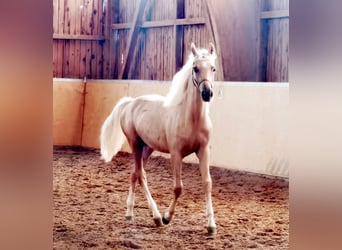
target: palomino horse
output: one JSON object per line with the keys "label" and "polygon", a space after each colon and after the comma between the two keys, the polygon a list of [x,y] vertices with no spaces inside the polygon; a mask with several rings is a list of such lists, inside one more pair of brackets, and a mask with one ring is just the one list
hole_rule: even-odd
{"label": "palomino horse", "polygon": [[[209,168],[209,142],[212,125],[209,116],[209,102],[213,95],[213,85],[215,73],[215,65],[216,55],[214,47],[211,43],[209,50],[197,49],[192,42],[191,53],[187,62],[179,72],[174,76],[169,94],[165,97],[157,95],[146,95],[135,98],[125,97],[118,102],[102,126],[101,131],[101,156],[107,162],[111,161],[112,157],[121,149],[126,137],[135,157],[135,169],[131,176],[131,184],[128,192],[126,219],[132,219],[137,180],[144,189],[145,194],[153,214],[153,219],[157,226],[169,223],[174,215],[176,203],[181,193],[183,184],[181,179],[182,167],[182,159],[191,153],[195,152],[199,160],[199,166],[205,191],[206,203],[206,212],[208,220],[207,226],[208,234],[216,233],[216,227],[211,197],[212,183]],[[159,212],[156,204],[151,195],[147,184],[144,166],[148,158],[154,150],[166,153],[170,153],[172,170],[174,179],[174,198],[163,217]]]}

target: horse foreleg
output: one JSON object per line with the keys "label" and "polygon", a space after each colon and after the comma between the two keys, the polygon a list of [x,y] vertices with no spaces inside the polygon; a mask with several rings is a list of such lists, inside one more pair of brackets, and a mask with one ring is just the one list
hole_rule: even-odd
{"label": "horse foreleg", "polygon": [[171,220],[174,214],[177,200],[181,194],[183,186],[181,179],[182,165],[182,158],[178,155],[171,155],[171,165],[173,173],[174,181],[174,199],[172,200],[170,205],[165,213],[163,217],[163,222],[164,224],[168,224]]}
{"label": "horse foreleg", "polygon": [[207,227],[208,233],[212,234],[216,233],[216,226],[214,217],[214,213],[212,203],[211,193],[212,189],[212,182],[209,169],[209,149],[206,145],[206,147],[200,149],[197,155],[199,159],[199,165],[202,178],[202,180],[204,188],[206,201],[206,213],[208,218],[208,222]]}

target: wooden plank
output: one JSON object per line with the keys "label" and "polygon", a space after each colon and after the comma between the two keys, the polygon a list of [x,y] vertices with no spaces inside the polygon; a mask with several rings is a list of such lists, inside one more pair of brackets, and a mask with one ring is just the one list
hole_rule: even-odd
{"label": "wooden plank", "polygon": [[[73,74],[75,78],[81,78],[84,77],[80,75],[80,65],[82,64],[81,51],[81,40],[79,39],[75,40],[75,63],[74,70],[75,70],[74,74]],[[75,31],[74,35],[80,35],[81,33],[81,18],[82,10],[81,8],[82,0],[75,0]]]}
{"label": "wooden plank", "polygon": [[[175,24],[174,29],[174,47],[175,59],[175,63],[174,67],[176,73],[178,71],[182,68],[183,64],[183,55],[184,35],[184,26],[182,25],[176,26]],[[177,0],[176,11],[176,19],[185,19],[185,5],[184,0]]]}
{"label": "wooden plank", "polygon": [[104,54],[104,56],[108,57],[108,77],[111,78],[115,78],[118,76],[119,72],[120,63],[119,59],[120,49],[120,43],[119,34],[120,30],[112,30],[111,24],[114,22],[119,22],[120,20],[120,12],[119,14],[120,6],[120,0],[112,0],[114,1],[109,1],[109,6],[108,10],[111,11],[107,13],[107,29],[106,29],[110,43],[109,42],[108,55]]}
{"label": "wooden plank", "polygon": [[69,40],[69,52],[68,59],[69,73],[69,77],[71,78],[75,78],[75,40],[71,40],[70,42]]}
{"label": "wooden plank", "polygon": [[139,25],[141,24],[142,18],[146,4],[146,0],[140,0],[133,17],[132,27],[127,43],[127,49],[125,50],[123,66],[119,74],[119,79],[122,79],[123,77],[127,78],[129,69],[127,62],[131,62],[133,58],[134,49],[139,30]]}
{"label": "wooden plank", "polygon": [[[198,17],[200,18],[185,18],[173,20],[167,20],[151,21],[147,21],[143,22],[140,28],[152,28],[167,27],[177,25],[175,26],[194,25],[204,25],[206,22],[205,18]],[[115,23],[111,25],[112,29],[118,30],[119,29],[129,29],[132,27],[132,23]]]}
{"label": "wooden plank", "polygon": [[80,35],[81,33],[81,0],[74,0],[74,9],[75,7],[74,14],[74,29],[75,29],[74,33],[71,34],[74,35]]}
{"label": "wooden plank", "polygon": [[88,28],[88,14],[87,16],[88,3],[85,1],[83,1],[81,5],[81,35],[89,35],[87,28]]}
{"label": "wooden plank", "polygon": [[[265,42],[262,38],[263,37],[262,33],[264,30],[263,25],[265,21],[260,20],[259,14],[256,18],[255,22],[257,25],[257,34],[258,34],[256,43],[257,45],[256,50],[256,73],[255,80],[260,82],[263,81],[264,75],[262,72],[264,67],[265,67],[264,62],[265,55],[262,48]],[[263,9],[262,5],[266,3],[264,2],[262,3],[259,1],[256,3],[257,9],[260,13]]]}
{"label": "wooden plank", "polygon": [[64,30],[63,34],[70,34],[70,7],[68,1],[69,0],[64,0]]}
{"label": "wooden plank", "polygon": [[102,43],[98,43],[97,47],[97,51],[96,55],[97,59],[97,77],[95,78],[100,79],[104,79],[103,70],[103,65],[104,67],[103,61],[104,63],[103,53],[103,49],[104,47]]}
{"label": "wooden plank", "polygon": [[92,77],[92,62],[91,58],[92,52],[92,46],[91,48],[92,41],[86,41],[86,73],[87,79],[91,79]]}
{"label": "wooden plank", "polygon": [[53,34],[53,39],[57,39],[72,40],[90,40],[101,41],[105,40],[105,36],[99,35],[79,35],[61,34]]}
{"label": "wooden plank", "polygon": [[[96,79],[103,79],[103,42],[97,42],[96,45],[96,51],[94,52],[96,57],[95,59],[96,61],[96,66],[97,70],[96,71]],[[93,14],[94,14],[96,18],[95,20],[96,27],[95,25],[96,34],[100,35],[104,35],[103,28],[102,17],[103,5],[103,1],[101,0],[97,0],[96,8],[95,9]]]}
{"label": "wooden plank", "polygon": [[80,40],[80,74],[80,78],[84,78],[85,77],[87,73],[86,68],[87,57],[86,56],[86,45],[88,41],[84,40]]}
{"label": "wooden plank", "polygon": [[57,51],[57,46],[58,42],[56,41],[54,41],[53,44],[53,77],[58,77],[57,64],[58,64],[57,57],[58,49]]}
{"label": "wooden plank", "polygon": [[53,33],[58,33],[58,16],[59,0],[53,0]]}
{"label": "wooden plank", "polygon": [[133,54],[132,59],[130,62],[130,66],[128,72],[127,78],[132,79],[139,79],[139,70],[138,68],[140,63],[139,50],[140,45],[142,41],[142,34],[138,34],[135,48]]}
{"label": "wooden plank", "polygon": [[117,55],[113,53],[113,47],[114,41],[112,31],[110,25],[112,22],[111,18],[115,14],[114,7],[117,8],[116,2],[115,1],[119,2],[116,0],[114,1],[107,1],[103,2],[102,18],[104,23],[104,29],[103,34],[105,38],[105,42],[104,40],[102,55],[103,53],[103,79],[108,79],[113,77],[112,73],[112,69],[113,65],[112,60]]}
{"label": "wooden plank", "polygon": [[88,26],[89,28],[89,34],[93,35],[96,34],[97,34],[95,29],[95,25],[94,8],[95,8],[94,5],[96,1],[94,0],[93,0],[91,5],[89,4],[88,12],[89,22]]}
{"label": "wooden plank", "polygon": [[63,0],[59,0],[58,11],[58,32],[59,34],[63,34],[64,32],[64,7]]}
{"label": "wooden plank", "polygon": [[75,35],[76,33],[76,12],[78,8],[78,7],[75,0],[69,2],[69,17],[70,25],[69,23],[70,33],[68,34]]}
{"label": "wooden plank", "polygon": [[205,24],[206,22],[204,18],[186,18],[182,19],[169,20],[157,21],[147,21],[142,23],[141,28],[149,28],[164,27],[177,25],[176,26],[192,25],[196,25]]}
{"label": "wooden plank", "polygon": [[81,46],[81,41],[79,40],[75,40],[75,60],[74,71],[75,69],[74,76],[76,78],[82,78],[82,76],[80,76],[80,65],[82,61],[81,60],[81,50],[80,52]]}
{"label": "wooden plank", "polygon": [[269,32],[267,48],[268,48],[267,72],[267,81],[278,82],[288,82],[288,45],[289,41],[288,34],[288,19],[275,19],[269,22]]}
{"label": "wooden plank", "polygon": [[267,62],[268,52],[267,54],[268,48],[268,40],[269,26],[269,22],[266,20],[261,20],[260,25],[259,41],[258,48],[259,52],[257,58],[257,81],[266,82],[267,80]]}
{"label": "wooden plank", "polygon": [[69,54],[70,48],[70,41],[68,40],[67,39],[64,43],[64,47],[63,64],[63,77],[70,78],[70,73],[69,62],[69,58],[70,52]]}
{"label": "wooden plank", "polygon": [[260,13],[260,19],[267,19],[284,18],[288,18],[289,16],[289,10],[276,10],[274,11],[264,11]]}
{"label": "wooden plank", "polygon": [[90,65],[91,69],[90,78],[92,79],[96,79],[97,73],[97,59],[98,55],[96,54],[98,45],[96,41],[91,41],[90,44],[91,44],[90,49]]}
{"label": "wooden plank", "polygon": [[130,29],[132,27],[132,23],[113,23],[112,25],[111,23],[111,28],[115,30],[128,29]]}
{"label": "wooden plank", "polygon": [[218,33],[219,35],[218,31],[214,17],[212,7],[208,0],[206,2],[208,21],[208,28],[209,28],[212,35],[214,41],[214,45],[216,50],[217,56],[217,70],[216,77],[218,81],[222,81],[224,80],[223,67],[222,60],[220,43]]}
{"label": "wooden plank", "polygon": [[94,17],[94,34],[99,35],[103,35],[102,30],[101,16],[102,14],[102,5],[101,7],[102,0],[96,0],[96,3],[94,3],[93,15]]}
{"label": "wooden plank", "polygon": [[58,40],[57,43],[57,66],[57,77],[63,77],[63,53],[64,45],[65,41],[61,40]]}

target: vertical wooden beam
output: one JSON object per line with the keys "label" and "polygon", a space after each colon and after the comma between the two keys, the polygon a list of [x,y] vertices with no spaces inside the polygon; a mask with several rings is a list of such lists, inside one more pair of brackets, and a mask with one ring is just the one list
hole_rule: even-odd
{"label": "vertical wooden beam", "polygon": [[110,43],[110,48],[108,52],[110,57],[110,78],[117,79],[118,79],[119,71],[120,59],[121,57],[119,51],[119,34],[120,30],[112,30],[111,33]]}
{"label": "vertical wooden beam", "polygon": [[261,1],[264,1],[262,0],[258,0],[256,5],[257,7],[257,13],[255,23],[256,21],[257,34],[256,45],[257,43],[256,50],[256,77],[255,81],[261,81],[260,61],[261,55],[261,30],[262,32],[261,26],[260,13],[262,12]]}
{"label": "vertical wooden beam", "polygon": [[106,59],[106,78],[113,79],[117,78],[118,72],[117,68],[118,68],[117,64],[118,60],[118,42],[117,35],[119,31],[112,32],[111,23],[119,21],[119,8],[120,0],[112,0],[114,1],[108,0],[110,1],[106,1],[107,5],[105,12],[105,26],[106,48],[104,52],[104,56]]}
{"label": "vertical wooden beam", "polygon": [[[75,78],[79,78],[84,77],[80,75],[80,65],[82,61],[81,54],[81,44],[80,40],[76,40],[75,43],[75,64],[74,71],[75,69],[74,76]],[[80,35],[81,33],[81,6],[81,2],[80,0],[76,0],[75,3],[75,35]]]}
{"label": "vertical wooden beam", "polygon": [[[182,25],[174,25],[174,30],[175,50],[175,72],[179,71],[182,68],[183,64],[183,60],[184,32],[184,26]],[[184,0],[177,0],[176,9],[176,19],[181,19],[185,18],[185,5]]]}
{"label": "vertical wooden beam", "polygon": [[58,16],[59,1],[57,0],[53,0],[53,34],[57,34],[58,32],[58,18],[59,14]]}
{"label": "vertical wooden beam", "polygon": [[134,50],[141,24],[142,24],[142,19],[144,11],[146,4],[146,0],[140,0],[138,6],[135,11],[133,18],[132,25],[128,39],[127,44],[127,48],[124,55],[124,59],[122,67],[119,74],[119,79],[127,78],[129,71],[129,66],[128,62],[131,62],[133,58]]}
{"label": "vertical wooden beam", "polygon": [[222,81],[224,80],[223,68],[221,52],[220,44],[217,27],[214,18],[212,7],[210,2],[209,1],[211,0],[206,0],[207,13],[208,23],[209,32],[212,34],[212,38],[213,38],[216,51],[217,55],[217,79],[215,80]]}
{"label": "vertical wooden beam", "polygon": [[[259,23],[258,40],[258,45],[257,50],[258,48],[257,57],[257,81],[266,82],[267,82],[267,67],[268,49],[268,45],[269,25],[269,21],[266,19],[258,19],[257,22]],[[265,10],[269,8],[267,1],[260,0],[260,5],[259,9],[260,13]],[[257,18],[259,17],[258,15]]]}

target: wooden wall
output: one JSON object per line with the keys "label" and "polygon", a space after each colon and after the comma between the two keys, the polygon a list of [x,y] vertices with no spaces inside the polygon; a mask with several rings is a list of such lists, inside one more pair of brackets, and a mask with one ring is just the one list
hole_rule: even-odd
{"label": "wooden wall", "polygon": [[[129,67],[127,76],[123,76],[122,78],[156,80],[170,80],[175,72],[174,65],[174,52],[173,43],[174,39],[173,26],[157,27],[146,28],[140,29],[135,41],[132,41],[131,45],[136,52],[131,61],[127,62],[128,67]],[[146,21],[159,21],[175,19],[175,8],[176,1],[162,0],[158,0],[156,1],[147,1],[145,9],[145,14],[143,18]],[[125,57],[125,50],[128,49],[127,46],[128,37],[131,30],[126,28],[114,28],[113,32],[118,48],[118,56],[114,58],[115,62],[113,67],[113,78],[120,78],[120,73],[123,69]],[[132,23],[135,9],[140,1],[132,1],[130,4],[129,1],[122,0],[117,2],[119,7],[117,11],[120,13],[116,18],[115,23],[119,24]]]}
{"label": "wooden wall", "polygon": [[198,47],[207,47],[209,42],[213,42],[219,51],[217,80],[236,81],[266,81],[284,82],[288,81],[288,0],[173,0],[53,0],[54,13],[53,68],[54,77],[102,79],[122,79],[171,80],[174,74],[185,62],[189,53],[190,43],[194,42]]}
{"label": "wooden wall", "polygon": [[257,61],[258,45],[257,41],[259,33],[258,34],[259,10],[259,1],[254,1],[244,0],[240,1],[232,0],[210,0],[213,7],[215,19],[218,27],[218,34],[220,41],[222,60],[223,61],[224,77],[226,81],[257,81]]}
{"label": "wooden wall", "polygon": [[260,42],[261,42],[259,64],[259,81],[284,82],[289,82],[288,73],[289,51],[289,0],[263,0],[261,3],[261,19]]}
{"label": "wooden wall", "polygon": [[106,6],[103,0],[53,0],[53,77],[76,78],[105,78],[109,78],[109,61],[106,51],[109,48],[105,42],[105,36]]}

